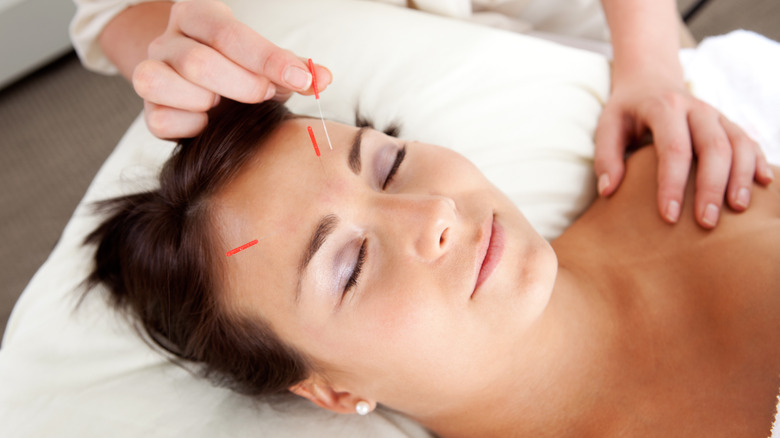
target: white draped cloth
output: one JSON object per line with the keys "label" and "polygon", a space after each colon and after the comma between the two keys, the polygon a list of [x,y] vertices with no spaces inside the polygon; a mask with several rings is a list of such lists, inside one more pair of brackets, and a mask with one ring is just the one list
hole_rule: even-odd
{"label": "white draped cloth", "polygon": [[[599,0],[415,0],[415,6],[420,10],[453,18],[473,21],[499,28],[526,33],[535,31],[544,34],[552,34],[575,41],[596,41],[602,43],[608,39],[608,30]],[[70,35],[75,49],[84,65],[91,70],[108,74],[116,74],[117,70],[104,55],[97,42],[98,37],[102,30],[116,15],[129,6],[153,0],[74,0],[77,6],[77,12],[70,24]],[[408,0],[372,0],[406,7]],[[225,0],[224,3],[230,4],[230,0]]]}

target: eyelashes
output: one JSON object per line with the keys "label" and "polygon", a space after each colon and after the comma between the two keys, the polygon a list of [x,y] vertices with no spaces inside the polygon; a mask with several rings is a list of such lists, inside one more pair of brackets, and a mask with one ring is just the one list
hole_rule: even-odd
{"label": "eyelashes", "polygon": [[382,190],[385,190],[387,186],[392,180],[399,168],[405,157],[406,153],[406,146],[403,146],[398,152],[395,159],[394,163],[389,172],[382,186]]}
{"label": "eyelashes", "polygon": [[356,262],[351,275],[346,284],[344,290],[344,295],[351,289],[357,286],[359,277],[364,263],[366,258],[366,246],[367,240],[364,239],[362,243],[357,257]]}
{"label": "eyelashes", "polygon": [[[367,239],[363,239],[352,273],[345,286],[343,292],[342,297],[346,295],[349,291],[357,286],[363,266],[366,260],[366,255]],[[385,190],[387,186],[391,183],[406,155],[406,147],[405,145],[400,149],[398,150],[395,160],[382,186],[382,190]]]}

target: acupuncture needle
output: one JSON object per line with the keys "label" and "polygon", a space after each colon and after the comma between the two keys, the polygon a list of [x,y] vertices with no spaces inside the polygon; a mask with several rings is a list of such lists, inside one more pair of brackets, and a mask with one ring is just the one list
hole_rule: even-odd
{"label": "acupuncture needle", "polygon": [[[319,159],[320,155],[320,151],[313,130],[311,126],[307,126],[307,128],[313,147],[316,154]],[[325,173],[326,177],[327,177],[327,173],[325,170],[324,165],[321,160],[321,157],[320,159],[320,163],[324,173]],[[326,134],[327,136],[327,132],[326,130]]]}
{"label": "acupuncture needle", "polygon": [[276,234],[277,234],[278,231],[277,231],[263,237],[259,239],[255,239],[238,247],[231,250],[226,253],[226,256],[231,256],[248,248],[255,245],[260,241],[266,239],[264,238],[270,237]]}
{"label": "acupuncture needle", "polygon": [[333,150],[332,145],[324,119],[324,117],[321,106],[320,101],[319,93],[315,71],[313,62],[310,57],[308,60],[308,65],[310,72],[312,76],[312,84],[314,91],[316,100],[321,118],[322,123],[326,136],[330,149]]}

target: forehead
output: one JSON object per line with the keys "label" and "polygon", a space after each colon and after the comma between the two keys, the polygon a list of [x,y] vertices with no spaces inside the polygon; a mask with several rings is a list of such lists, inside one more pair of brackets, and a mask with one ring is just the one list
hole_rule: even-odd
{"label": "forehead", "polygon": [[[286,230],[297,223],[296,218],[306,218],[315,205],[313,199],[326,198],[325,186],[330,191],[344,184],[343,172],[348,153],[357,128],[339,124],[329,124],[329,133],[334,145],[333,152],[328,148],[325,133],[318,119],[294,119],[285,122],[261,145],[255,155],[234,179],[217,195],[216,206],[227,238],[229,233],[243,230],[253,225],[273,227],[273,231]],[[315,135],[321,154],[317,157],[308,130],[310,126]],[[255,232],[260,230],[250,229]]]}
{"label": "forehead", "polygon": [[[357,128],[332,123],[327,126],[334,150],[330,151],[321,122],[315,119],[293,119],[283,123],[263,144],[255,155],[234,179],[214,199],[214,215],[219,241],[222,245],[220,257],[225,257],[227,289],[232,306],[259,308],[254,302],[261,291],[275,290],[277,305],[284,305],[284,300],[291,300],[297,284],[297,271],[304,249],[319,219],[330,211],[329,204],[333,203],[347,187],[347,159]],[[255,239],[259,243],[228,257],[225,253]],[[317,140],[321,155],[316,155],[307,129],[310,125]]]}

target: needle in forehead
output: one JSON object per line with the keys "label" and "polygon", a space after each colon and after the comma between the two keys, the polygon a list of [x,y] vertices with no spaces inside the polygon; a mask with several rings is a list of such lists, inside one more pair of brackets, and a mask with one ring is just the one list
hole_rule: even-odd
{"label": "needle in forehead", "polygon": [[323,113],[321,107],[319,93],[313,61],[310,57],[308,60],[308,66],[310,70],[312,77],[312,84],[314,91],[316,100],[321,118],[322,123],[326,136],[329,146],[330,150],[333,150],[332,143],[330,139],[324,119]]}
{"label": "needle in forehead", "polygon": [[[320,151],[313,130],[311,126],[307,126],[307,129],[314,148],[317,157],[320,157]],[[320,164],[327,178],[327,173],[325,170],[324,166],[320,160]]]}
{"label": "needle in forehead", "polygon": [[229,251],[225,254],[229,257],[241,251],[258,243],[258,238],[247,243]]}
{"label": "needle in forehead", "polygon": [[263,237],[259,239],[255,239],[238,247],[231,250],[226,253],[226,256],[230,257],[231,256],[248,248],[258,243],[260,241],[277,233],[273,233],[271,234]]}
{"label": "needle in forehead", "polygon": [[307,126],[307,129],[314,148],[317,157],[320,157],[320,153],[317,142],[316,143],[316,138],[313,132],[313,130],[311,126]]}

